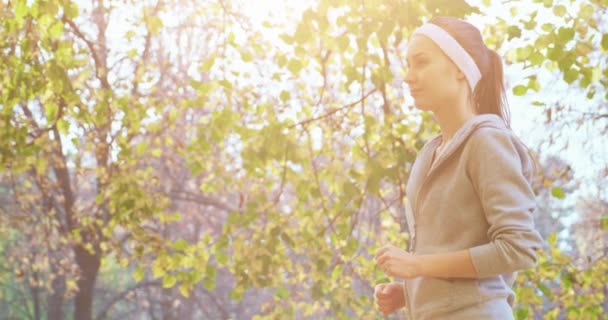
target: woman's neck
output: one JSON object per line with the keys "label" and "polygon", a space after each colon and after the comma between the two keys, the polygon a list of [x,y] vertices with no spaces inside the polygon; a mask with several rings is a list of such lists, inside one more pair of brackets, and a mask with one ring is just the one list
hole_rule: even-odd
{"label": "woman's neck", "polygon": [[465,100],[466,102],[446,108],[442,108],[434,113],[435,118],[440,125],[442,137],[442,141],[445,142],[451,139],[454,135],[465,123],[469,119],[476,115],[471,103]]}

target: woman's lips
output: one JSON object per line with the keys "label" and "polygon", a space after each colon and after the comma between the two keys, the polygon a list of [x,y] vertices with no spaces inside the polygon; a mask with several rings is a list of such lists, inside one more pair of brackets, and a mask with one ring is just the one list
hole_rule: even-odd
{"label": "woman's lips", "polygon": [[410,90],[410,94],[413,96],[419,95],[422,90],[418,89],[414,89],[416,90]]}

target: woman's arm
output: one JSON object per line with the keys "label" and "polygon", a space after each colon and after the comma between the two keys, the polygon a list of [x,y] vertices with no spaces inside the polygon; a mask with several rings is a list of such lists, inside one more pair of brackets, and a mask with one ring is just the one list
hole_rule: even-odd
{"label": "woman's arm", "polygon": [[487,233],[489,242],[470,248],[448,253],[421,255],[413,255],[391,245],[379,249],[376,255],[377,263],[387,275],[406,279],[422,276],[432,277],[475,278],[483,278],[516,271],[534,266],[536,258],[536,250],[543,248],[543,240],[534,228],[532,213],[536,208],[535,197],[527,176],[530,164],[526,162],[524,151],[513,139],[507,130],[488,128],[482,128],[470,138],[473,145],[473,152],[468,169],[468,173],[479,197],[489,226]]}
{"label": "woman's arm", "polygon": [[527,150],[513,137],[511,132],[503,129],[481,128],[471,137],[472,153],[467,170],[482,205],[489,228],[487,234],[490,242],[476,247],[468,248],[468,252],[478,277],[482,278],[529,268],[535,265],[536,258],[536,250],[543,248],[543,240],[535,229],[532,213],[536,210],[535,196],[530,183],[531,161],[527,154]]}
{"label": "woman's arm", "polygon": [[419,261],[420,267],[419,276],[430,277],[453,278],[477,278],[477,273],[468,250],[459,250],[461,251],[438,254],[421,255],[415,256]]}
{"label": "woman's arm", "polygon": [[422,276],[427,277],[452,278],[473,278],[477,277],[477,272],[474,266],[468,250],[462,250],[454,252],[438,254],[416,255],[409,253],[402,249],[392,245],[386,245],[378,250],[376,254],[376,260],[379,267],[389,276],[405,279],[409,279]]}

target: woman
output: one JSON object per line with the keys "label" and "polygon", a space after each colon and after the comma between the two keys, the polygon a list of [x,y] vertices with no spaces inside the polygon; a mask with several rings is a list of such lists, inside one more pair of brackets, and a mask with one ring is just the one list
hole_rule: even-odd
{"label": "woman", "polygon": [[377,286],[374,293],[378,309],[386,315],[404,307],[410,319],[513,319],[511,306],[515,295],[511,289],[516,271],[533,267],[536,260],[535,252],[543,246],[543,241],[534,228],[532,213],[536,207],[534,194],[530,182],[534,165],[525,148],[510,130],[508,112],[505,97],[501,59],[496,52],[486,47],[478,29],[469,23],[450,17],[437,17],[415,31],[409,42],[407,55],[408,69],[406,79],[417,108],[433,113],[441,128],[441,134],[430,140],[420,151],[412,168],[407,186],[406,213],[410,235],[410,247],[407,251],[389,244],[379,249],[375,256],[376,263],[386,275],[406,280]]}

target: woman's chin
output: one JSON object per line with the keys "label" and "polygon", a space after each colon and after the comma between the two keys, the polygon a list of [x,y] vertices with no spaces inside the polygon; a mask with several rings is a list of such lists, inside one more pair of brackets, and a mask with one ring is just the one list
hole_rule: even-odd
{"label": "woman's chin", "polygon": [[423,102],[418,100],[414,100],[414,107],[419,110],[422,111],[429,111],[431,110],[430,106],[429,106]]}

